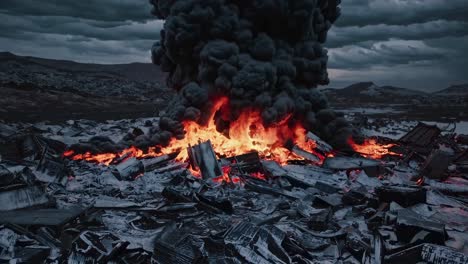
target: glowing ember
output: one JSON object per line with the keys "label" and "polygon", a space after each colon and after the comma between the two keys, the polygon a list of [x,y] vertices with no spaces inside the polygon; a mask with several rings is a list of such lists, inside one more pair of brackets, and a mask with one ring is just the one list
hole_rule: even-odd
{"label": "glowing ember", "polygon": [[390,147],[391,148],[397,145],[395,144],[380,144],[374,139],[366,139],[362,145],[360,144],[355,143],[353,139],[349,137],[348,142],[348,143],[353,149],[353,150],[365,157],[377,159],[381,159],[382,157],[386,155],[390,155],[401,156],[401,154],[390,151]]}
{"label": "glowing ember", "polygon": [[416,181],[416,183],[417,185],[422,186],[424,183],[424,178],[422,177],[420,178]]}
{"label": "glowing ember", "polygon": [[257,172],[255,173],[251,173],[250,175],[254,178],[262,180],[266,180],[266,176],[262,173],[261,172]]}
{"label": "glowing ember", "polygon": [[210,140],[214,149],[219,156],[234,156],[247,153],[253,151],[257,151],[260,157],[277,161],[281,164],[285,164],[290,159],[302,159],[291,152],[285,147],[286,141],[291,140],[301,148],[305,150],[313,153],[322,158],[324,157],[314,151],[316,145],[314,141],[310,140],[306,137],[306,130],[299,124],[290,125],[290,115],[277,124],[267,128],[263,126],[260,112],[255,110],[246,110],[240,114],[239,118],[235,121],[231,122],[228,134],[228,137],[217,131],[214,117],[217,112],[225,106],[227,106],[227,98],[222,98],[215,103],[208,124],[204,126],[192,121],[187,121],[183,123],[186,133],[184,138],[180,140],[173,138],[168,147],[151,147],[146,153],[135,147],[131,147],[118,153],[109,153],[93,154],[88,152],[83,154],[76,154],[72,151],[65,152],[64,156],[73,160],[84,160],[109,165],[115,158],[126,157],[134,157],[139,158],[154,157],[179,151],[181,152],[176,158],[177,161],[184,161],[188,159],[188,155],[186,151],[180,151],[185,150],[188,145],[195,145],[202,141]]}

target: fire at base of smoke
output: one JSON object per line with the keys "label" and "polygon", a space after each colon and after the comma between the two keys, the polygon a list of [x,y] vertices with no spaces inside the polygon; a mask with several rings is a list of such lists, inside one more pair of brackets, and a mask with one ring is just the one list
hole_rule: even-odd
{"label": "fire at base of smoke", "polygon": [[221,97],[228,97],[229,105],[219,110],[215,117],[218,130],[224,130],[248,108],[260,112],[262,126],[269,127],[287,118],[316,133],[336,146],[347,145],[346,140],[352,132],[347,122],[327,108],[327,100],[317,89],[318,85],[328,84],[327,63],[327,51],[321,46],[326,40],[327,32],[340,14],[339,1],[323,0],[275,0],[238,1],[234,0],[182,0],[168,1],[152,0],[154,14],[165,21],[160,40],[155,44],[152,50],[153,62],[169,73],[168,85],[178,91],[177,97],[173,100],[159,124],[158,136],[151,138],[150,145],[167,143],[171,138],[184,138],[183,121],[191,120],[204,125],[208,123],[216,100]]}

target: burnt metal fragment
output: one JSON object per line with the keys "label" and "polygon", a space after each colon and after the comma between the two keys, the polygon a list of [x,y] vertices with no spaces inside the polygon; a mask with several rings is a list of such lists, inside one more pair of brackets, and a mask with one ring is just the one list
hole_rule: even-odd
{"label": "burnt metal fragment", "polygon": [[319,190],[326,193],[331,194],[337,193],[341,191],[341,188],[340,188],[336,186],[331,183],[326,182],[322,181],[317,181],[314,187]]}
{"label": "burnt metal fragment", "polygon": [[410,242],[413,237],[420,231],[423,230],[431,233],[432,239],[436,240],[438,243],[443,244],[446,239],[447,235],[445,229],[445,225],[443,224],[424,219],[421,215],[417,214],[412,211],[408,209],[403,209],[398,211],[397,215],[396,230],[397,235],[400,240],[406,242]]}
{"label": "burnt metal fragment", "polygon": [[354,255],[357,259],[362,259],[365,253],[371,251],[371,244],[369,239],[359,232],[355,230],[351,232],[349,232],[346,236],[346,241],[345,243],[346,247],[350,253]]}
{"label": "burnt metal fragment", "polygon": [[424,244],[422,248],[421,256],[422,260],[428,262],[426,263],[435,264],[449,263],[454,264],[468,264],[468,256],[462,253],[456,251],[448,247],[441,246],[433,244]]}
{"label": "burnt metal fragment", "polygon": [[321,210],[317,213],[310,215],[307,222],[308,227],[313,230],[318,231],[323,231],[328,229],[332,215],[332,211],[330,208],[326,208]]}
{"label": "burnt metal fragment", "polygon": [[36,169],[37,174],[35,175],[38,180],[43,182],[52,183],[58,183],[64,186],[68,180],[68,176],[71,174],[66,166],[62,160],[55,157],[51,157],[47,155],[43,155]]}
{"label": "burnt metal fragment", "polygon": [[385,202],[389,203],[391,202],[395,202],[402,206],[406,207],[414,205],[420,203],[426,203],[426,190],[422,188],[418,187],[400,186],[380,186],[382,187],[377,187],[375,191],[378,197],[380,202]]}
{"label": "burnt metal fragment", "polygon": [[341,203],[342,197],[342,195],[338,194],[332,194],[328,195],[316,195],[316,197],[313,203],[314,205],[315,206],[324,208],[326,207],[330,207],[334,209],[338,208],[338,207],[342,206],[342,201]]}
{"label": "burnt metal fragment", "polygon": [[14,181],[15,180],[17,175],[14,173],[9,171],[5,166],[1,165],[0,166],[0,186],[4,186],[8,185]]}
{"label": "burnt metal fragment", "polygon": [[387,253],[384,258],[384,263],[387,264],[413,263],[417,263],[422,260],[421,255],[423,244],[418,244],[420,245],[411,245],[408,247],[399,248],[399,249],[385,252]]}
{"label": "burnt metal fragment", "polygon": [[153,254],[153,258],[159,263],[163,264],[180,263],[199,263],[207,256],[203,249],[204,241],[190,234],[187,229],[178,227],[175,223],[169,223],[155,239],[155,246]]}
{"label": "burnt metal fragment", "polygon": [[369,196],[367,189],[363,186],[356,188],[354,188],[343,194],[342,201],[345,205],[357,205],[364,204],[368,198]]}
{"label": "burnt metal fragment", "polygon": [[109,232],[99,232],[85,231],[79,235],[72,245],[72,252],[70,256],[71,258],[84,259],[82,258],[88,259],[92,262],[89,263],[106,263],[111,260],[117,255],[127,248],[130,242],[122,241],[117,237]]}
{"label": "burnt metal fragment", "polygon": [[446,172],[451,162],[452,158],[449,154],[443,151],[439,150],[434,150],[431,154],[426,161],[421,170],[421,175],[433,179],[442,179],[446,177]]}
{"label": "burnt metal fragment", "polygon": [[214,191],[208,191],[201,194],[198,194],[197,197],[199,201],[205,204],[219,209],[225,212],[230,214],[233,213],[233,207],[232,203],[228,197],[217,192],[213,190]]}
{"label": "burnt metal fragment", "polygon": [[47,259],[50,254],[50,248],[38,246],[34,247],[19,247],[15,248],[15,254],[14,259],[15,263],[21,264],[36,263],[43,263]]}

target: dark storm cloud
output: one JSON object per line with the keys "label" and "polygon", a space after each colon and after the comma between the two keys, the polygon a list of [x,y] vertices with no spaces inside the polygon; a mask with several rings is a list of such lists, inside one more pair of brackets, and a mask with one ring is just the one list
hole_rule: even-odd
{"label": "dark storm cloud", "polygon": [[63,34],[93,38],[104,40],[130,40],[141,39],[154,40],[158,33],[154,28],[162,27],[163,22],[155,20],[140,23],[132,22],[106,22],[60,16],[51,17],[35,16],[16,16],[0,13],[0,21],[4,21],[1,27],[5,28],[2,34],[8,34],[13,37],[16,34],[21,34],[25,32]]}
{"label": "dark storm cloud", "polygon": [[357,26],[339,27],[335,28],[330,32],[327,44],[327,46],[331,48],[357,44],[357,42],[376,41],[382,41],[391,39],[414,40],[434,39],[452,36],[459,37],[464,36],[468,34],[468,22],[439,20],[429,21],[429,22],[404,25],[390,25],[382,24],[365,26],[361,27]]}
{"label": "dark storm cloud", "polygon": [[147,0],[0,0],[0,10],[6,10],[8,14],[17,15],[48,16],[63,16],[88,19],[100,21],[139,21],[141,22],[153,19],[149,12],[150,8]]}
{"label": "dark storm cloud", "polygon": [[371,44],[364,44],[361,46],[347,46],[331,50],[329,53],[330,61],[336,68],[345,69],[361,69],[370,67],[374,65],[387,66],[420,62],[437,60],[450,56],[449,51],[442,48],[430,47],[422,41],[408,40],[397,40],[392,40],[381,42],[375,42]]}
{"label": "dark storm cloud", "polygon": [[147,0],[43,0],[39,1],[31,0],[0,0],[0,36],[2,40],[0,44],[0,50],[7,50],[20,54],[51,58],[104,63],[120,63],[136,61],[150,61],[149,50],[153,41],[159,37],[159,31],[164,22],[156,20],[150,15],[151,7]]}
{"label": "dark storm cloud", "polygon": [[[342,15],[329,33],[328,40],[325,45],[329,50],[330,59],[329,63],[332,86],[343,86],[355,81],[375,81],[379,84],[387,84],[434,89],[454,83],[468,82],[466,71],[468,58],[468,0],[342,0]],[[150,61],[149,50],[153,41],[159,38],[163,22],[155,20],[150,14],[151,6],[147,0],[0,0],[0,51],[9,51],[24,55],[91,62],[110,63],[122,63],[136,61]]]}
{"label": "dark storm cloud", "polygon": [[329,34],[327,45],[329,49],[330,63],[331,86],[339,87],[359,81],[374,81],[382,85],[386,84],[428,90],[440,89],[454,83],[468,82],[468,76],[462,71],[467,68],[468,40],[468,5],[466,0],[347,0],[342,3],[342,16]]}
{"label": "dark storm cloud", "polygon": [[441,19],[449,20],[468,21],[468,6],[466,0],[347,0],[342,3],[343,15],[337,23],[337,26],[361,26],[381,24],[406,25],[416,23],[421,23]]}

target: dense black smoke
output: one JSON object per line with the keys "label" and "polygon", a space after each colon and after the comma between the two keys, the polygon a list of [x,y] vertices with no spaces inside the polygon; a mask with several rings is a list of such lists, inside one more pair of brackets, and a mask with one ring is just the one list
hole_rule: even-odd
{"label": "dense black smoke", "polygon": [[270,126],[283,119],[289,114],[293,114],[293,122],[302,122],[304,127],[318,134],[323,138],[332,141],[334,136],[349,134],[349,128],[343,117],[337,117],[333,111],[327,109],[327,100],[317,89],[317,85],[324,85],[329,83],[327,71],[327,52],[322,45],[326,40],[328,31],[340,14],[339,0],[150,0],[154,7],[153,14],[166,21],[159,40],[152,48],[153,63],[159,65],[163,71],[169,72],[168,85],[178,91],[178,96],[170,103],[167,111],[161,119],[159,128],[165,132],[163,138],[153,137],[159,143],[172,136],[183,137],[182,120],[192,120],[202,123],[206,122],[207,114],[218,97],[227,96],[229,99],[229,114],[219,115],[218,123],[222,126],[229,125],[229,121],[235,120],[243,109],[250,107],[260,110],[264,126]]}

